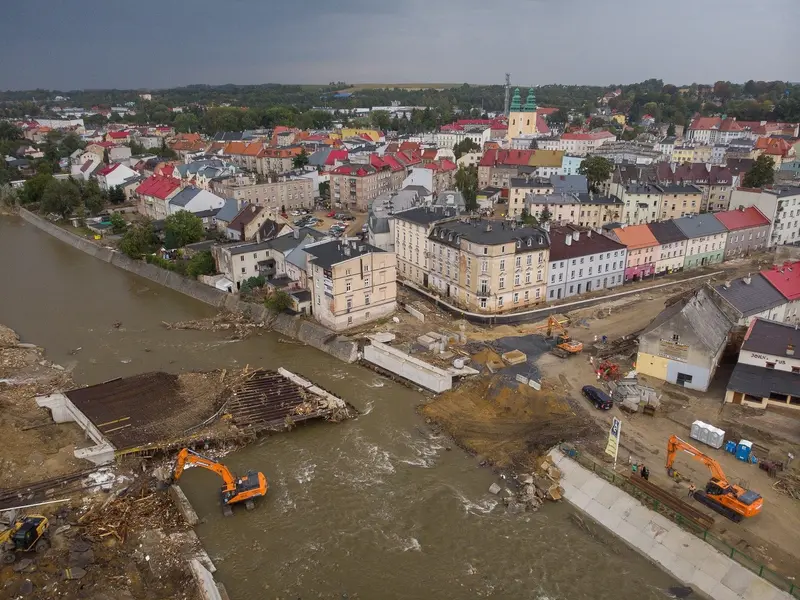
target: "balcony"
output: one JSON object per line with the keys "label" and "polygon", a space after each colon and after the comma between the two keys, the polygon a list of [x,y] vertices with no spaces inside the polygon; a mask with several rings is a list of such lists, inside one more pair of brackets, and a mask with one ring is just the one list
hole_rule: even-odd
{"label": "balcony", "polygon": [[477,291],[476,292],[476,296],[479,298],[488,298],[491,296],[491,292],[490,288],[486,287],[479,287]]}

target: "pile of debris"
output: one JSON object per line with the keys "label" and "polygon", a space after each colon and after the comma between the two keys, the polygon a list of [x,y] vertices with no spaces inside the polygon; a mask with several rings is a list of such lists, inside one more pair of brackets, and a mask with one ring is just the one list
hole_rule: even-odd
{"label": "pile of debris", "polygon": [[793,472],[786,472],[773,484],[773,488],[787,495],[796,500],[800,500],[800,476]]}
{"label": "pile of debris", "polygon": [[[519,490],[515,493],[505,490],[510,493],[504,497],[503,501],[510,513],[515,514],[521,513],[526,511],[535,512],[540,509],[545,500],[557,501],[561,499],[563,491],[559,484],[561,473],[559,469],[548,460],[544,460],[535,474],[522,474],[515,476]],[[499,494],[503,489],[496,483],[489,487],[489,491],[494,494]]]}
{"label": "pile of debris", "polygon": [[171,323],[161,322],[167,329],[174,330],[193,330],[218,332],[225,331],[233,331],[232,339],[244,339],[255,331],[264,328],[264,323],[255,323],[244,313],[223,311],[211,318],[185,321]]}

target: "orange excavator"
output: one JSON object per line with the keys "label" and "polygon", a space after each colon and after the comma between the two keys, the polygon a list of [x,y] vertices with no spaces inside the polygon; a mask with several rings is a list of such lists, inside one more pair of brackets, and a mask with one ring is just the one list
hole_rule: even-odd
{"label": "orange excavator", "polygon": [[564,326],[568,321],[560,321],[550,315],[546,325],[541,326],[539,329],[546,329],[546,338],[549,339],[553,337],[553,332],[556,331],[560,332],[556,339],[556,345],[552,348],[551,352],[555,355],[561,358],[567,358],[579,354],[583,349],[583,343],[572,340]]}
{"label": "orange excavator", "polygon": [[236,477],[224,465],[188,449],[184,448],[178,454],[172,478],[173,482],[177,482],[181,476],[187,464],[194,465],[213,471],[222,477],[224,484],[221,489],[221,495],[224,515],[229,517],[232,513],[232,505],[243,502],[248,511],[255,507],[254,499],[266,495],[268,488],[267,480],[263,473],[249,470],[244,477]]}
{"label": "orange excavator", "polygon": [[705,490],[698,490],[694,492],[694,498],[698,501],[735,522],[739,522],[744,518],[755,516],[760,513],[763,503],[762,497],[756,492],[743,488],[738,485],[729,483],[719,463],[696,448],[672,434],[668,441],[666,468],[671,478],[674,472],[673,465],[678,451],[682,450],[695,459],[705,464],[711,472],[711,478],[706,485]]}

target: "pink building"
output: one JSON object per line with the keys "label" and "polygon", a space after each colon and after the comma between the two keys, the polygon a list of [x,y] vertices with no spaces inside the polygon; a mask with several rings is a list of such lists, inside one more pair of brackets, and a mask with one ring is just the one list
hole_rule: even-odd
{"label": "pink building", "polygon": [[659,257],[660,244],[646,224],[617,227],[609,232],[609,236],[627,246],[628,250],[626,267],[624,275],[625,281],[638,280],[653,274],[655,270],[655,264]]}

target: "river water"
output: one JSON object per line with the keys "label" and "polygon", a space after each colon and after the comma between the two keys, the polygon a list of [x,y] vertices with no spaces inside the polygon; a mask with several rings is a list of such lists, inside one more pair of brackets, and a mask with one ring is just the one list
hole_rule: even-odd
{"label": "river water", "polygon": [[156,369],[172,371],[242,366],[283,367],[306,376],[348,400],[364,414],[342,424],[317,423],[263,440],[224,459],[233,470],[261,469],[269,478],[270,491],[253,512],[236,511],[232,518],[223,519],[217,501],[218,480],[212,473],[195,469],[186,472],[181,484],[203,522],[196,530],[218,568],[217,576],[235,600],[259,600],[268,598],[455,599],[497,598],[565,600],[594,599],[636,600],[663,598],[674,580],[605,532],[594,537],[575,524],[567,504],[548,504],[536,514],[510,515],[487,490],[497,478],[462,451],[430,433],[414,409],[423,396],[360,367],[344,364],[312,348],[279,343],[272,333],[233,343],[213,332],[165,331],[160,322],[210,317],[212,308],[97,260],[67,246],[17,219],[0,218],[0,322],[14,328],[24,340],[44,346],[51,360],[72,368],[76,381],[87,384]]}

